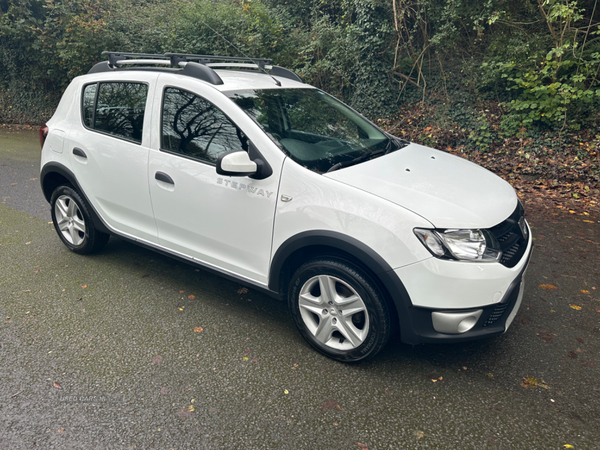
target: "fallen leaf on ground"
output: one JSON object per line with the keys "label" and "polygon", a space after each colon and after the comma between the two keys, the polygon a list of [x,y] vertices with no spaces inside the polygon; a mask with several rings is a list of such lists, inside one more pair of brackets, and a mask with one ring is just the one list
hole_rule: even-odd
{"label": "fallen leaf on ground", "polygon": [[237,293],[240,294],[244,294],[248,293],[248,289],[246,288],[241,288],[237,290]]}
{"label": "fallen leaf on ground", "polygon": [[578,311],[582,309],[581,306],[576,305],[572,304],[569,304],[569,306],[573,309],[578,310]]}
{"label": "fallen leaf on ground", "polygon": [[85,285],[80,286],[85,289],[86,288],[89,286],[87,284]]}
{"label": "fallen leaf on ground", "polygon": [[553,333],[549,332],[543,332],[536,334],[541,338],[547,343],[552,343],[553,340],[557,335]]}
{"label": "fallen leaf on ground", "polygon": [[321,408],[321,412],[323,412],[327,410],[335,409],[338,405],[336,401],[334,400],[329,400],[325,402],[324,402]]}
{"label": "fallen leaf on ground", "polygon": [[177,415],[179,418],[183,420],[191,416],[192,410],[191,412],[187,406],[183,406],[178,412]]}
{"label": "fallen leaf on ground", "polygon": [[284,395],[285,393],[286,395],[290,393],[289,392],[286,388],[284,391]]}
{"label": "fallen leaf on ground", "polygon": [[523,377],[523,382],[520,383],[522,387],[527,388],[534,388],[538,386],[538,381],[536,378],[527,376],[529,377]]}
{"label": "fallen leaf on ground", "polygon": [[58,435],[59,434],[62,434],[63,433],[65,429],[63,428],[61,428],[57,430]]}
{"label": "fallen leaf on ground", "polygon": [[199,333],[203,331],[203,328],[201,327],[194,327],[193,331]]}
{"label": "fallen leaf on ground", "polygon": [[418,440],[424,437],[425,435],[426,434],[422,431],[417,431],[416,430],[415,435],[417,439]]}
{"label": "fallen leaf on ground", "polygon": [[53,387],[57,389],[62,389],[62,387],[56,380],[53,384]]}
{"label": "fallen leaf on ground", "polygon": [[363,449],[368,450],[368,446],[365,444],[355,441],[355,443],[359,448]]}
{"label": "fallen leaf on ground", "polygon": [[538,286],[543,290],[554,290],[558,289],[558,287],[552,284],[542,284]]}
{"label": "fallen leaf on ground", "polygon": [[193,295],[188,295],[188,299],[195,299],[195,296]]}
{"label": "fallen leaf on ground", "polygon": [[581,290],[582,293],[586,294],[590,294],[591,293],[587,290]]}

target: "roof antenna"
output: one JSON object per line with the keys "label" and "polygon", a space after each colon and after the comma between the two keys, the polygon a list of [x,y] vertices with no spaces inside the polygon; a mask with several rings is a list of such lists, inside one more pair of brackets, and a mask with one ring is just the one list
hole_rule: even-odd
{"label": "roof antenna", "polygon": [[252,58],[248,57],[244,52],[228,40],[200,18],[199,17],[200,22],[201,22],[217,35],[220,37],[231,46],[239,52],[245,57],[253,61],[261,71],[272,78],[275,82],[277,86],[281,86],[281,83],[274,77],[270,74],[257,62]]}

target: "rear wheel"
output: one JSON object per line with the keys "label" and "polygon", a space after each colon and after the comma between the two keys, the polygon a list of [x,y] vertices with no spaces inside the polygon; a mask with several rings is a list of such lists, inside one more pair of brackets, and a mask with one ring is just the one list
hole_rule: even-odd
{"label": "rear wheel", "polygon": [[55,189],[51,198],[51,212],[53,223],[58,235],[67,248],[76,253],[85,254],[96,251],[103,247],[109,239],[109,235],[99,231],[94,227],[87,202],[71,186],[60,186]]}
{"label": "rear wheel", "polygon": [[388,340],[391,332],[391,322],[386,301],[377,286],[371,279],[369,275],[356,266],[346,261],[332,258],[312,260],[300,267],[292,277],[288,297],[288,301],[294,320],[302,335],[315,349],[334,359],[345,362],[356,362],[372,357],[382,349]]}

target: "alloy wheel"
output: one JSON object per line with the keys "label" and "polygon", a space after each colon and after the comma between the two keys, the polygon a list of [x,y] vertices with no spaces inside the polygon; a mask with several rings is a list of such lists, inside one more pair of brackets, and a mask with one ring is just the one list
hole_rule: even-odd
{"label": "alloy wheel", "polygon": [[339,278],[329,275],[318,275],[307,280],[300,290],[299,297],[299,308],[302,319],[311,334],[321,343],[336,350],[349,350],[359,347],[366,339],[369,329],[369,318],[366,306],[363,300],[349,284]]}
{"label": "alloy wheel", "polygon": [[58,228],[66,241],[73,245],[78,246],[82,244],[85,238],[86,228],[82,214],[76,202],[70,197],[66,195],[62,195],[57,200],[55,204],[55,215]]}

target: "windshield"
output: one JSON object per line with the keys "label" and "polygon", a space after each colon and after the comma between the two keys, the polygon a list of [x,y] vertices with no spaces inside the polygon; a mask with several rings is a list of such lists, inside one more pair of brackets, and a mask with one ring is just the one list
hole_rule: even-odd
{"label": "windshield", "polygon": [[225,93],[264,129],[284,150],[288,156],[298,163],[311,170],[321,173],[347,166],[402,147],[399,141],[390,138],[371,123],[334,98],[316,89],[266,89],[229,92]]}

